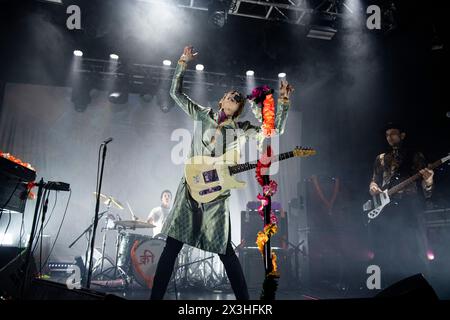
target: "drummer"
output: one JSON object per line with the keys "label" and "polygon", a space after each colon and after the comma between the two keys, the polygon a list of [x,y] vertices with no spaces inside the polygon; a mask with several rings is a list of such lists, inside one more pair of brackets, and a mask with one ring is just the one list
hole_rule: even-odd
{"label": "drummer", "polygon": [[166,190],[162,191],[160,198],[161,203],[160,206],[153,208],[149,214],[147,219],[147,223],[150,223],[156,226],[152,230],[152,237],[160,237],[161,230],[164,223],[169,214],[172,195],[171,191],[166,189]]}

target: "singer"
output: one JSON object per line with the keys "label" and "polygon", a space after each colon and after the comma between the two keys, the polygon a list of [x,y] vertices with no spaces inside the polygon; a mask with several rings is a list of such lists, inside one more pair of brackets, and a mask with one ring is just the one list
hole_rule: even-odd
{"label": "singer", "polygon": [[[226,192],[210,203],[200,204],[191,197],[183,176],[178,187],[172,208],[162,230],[162,234],[167,236],[166,245],[159,260],[154,280],[151,299],[162,299],[164,295],[173,270],[175,260],[183,245],[187,244],[209,252],[218,253],[223,264],[237,300],[248,300],[249,296],[245,279],[238,259],[231,244],[231,238],[229,204],[230,191]],[[212,135],[194,134],[194,137],[202,137],[202,141],[192,141],[189,157],[199,155],[218,156],[226,151],[236,148],[249,137],[253,137],[261,131],[260,127],[251,125],[249,121],[241,122],[236,121],[242,112],[246,101],[244,95],[234,90],[226,92],[218,104],[218,111],[204,107],[195,102],[182,91],[183,77],[188,64],[196,57],[192,46],[186,46],[179,60],[173,77],[170,94],[179,107],[193,120],[202,122],[201,130],[205,132],[216,132]],[[289,96],[293,88],[284,80],[280,87],[280,97],[277,110],[277,126],[278,132],[282,132],[285,124],[289,107]],[[225,136],[234,131],[234,139]]]}

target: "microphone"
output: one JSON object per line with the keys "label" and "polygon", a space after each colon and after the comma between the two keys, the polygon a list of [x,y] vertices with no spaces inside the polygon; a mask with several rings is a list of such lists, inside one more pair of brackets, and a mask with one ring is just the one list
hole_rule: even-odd
{"label": "microphone", "polygon": [[110,137],[104,141],[103,140],[103,144],[105,144],[105,145],[113,141],[113,139],[114,138]]}

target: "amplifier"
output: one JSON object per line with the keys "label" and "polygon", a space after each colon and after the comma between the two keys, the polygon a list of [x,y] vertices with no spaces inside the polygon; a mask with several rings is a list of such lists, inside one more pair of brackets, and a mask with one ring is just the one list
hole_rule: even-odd
{"label": "amplifier", "polygon": [[449,227],[450,225],[450,208],[441,208],[443,209],[425,210],[424,212],[424,216],[425,222],[428,227],[445,227],[443,226]]}
{"label": "amplifier", "polygon": [[[248,202],[246,211],[241,211],[241,242],[243,242],[245,247],[255,247],[256,238],[259,231],[262,231],[264,227],[264,223],[257,210],[261,202]],[[272,209],[278,219],[278,232],[271,239],[271,246],[275,248],[288,249],[288,223],[287,212],[283,210],[278,202],[272,202]]]}
{"label": "amplifier", "polygon": [[[249,289],[262,289],[263,282],[265,277],[265,273],[263,257],[256,246],[251,248],[243,248],[239,250],[239,257],[247,284]],[[278,283],[278,288],[283,289],[287,289],[292,281],[292,271],[290,257],[287,250],[281,249],[273,249],[273,250],[277,256],[277,264],[280,275]]]}
{"label": "amplifier", "polygon": [[27,199],[27,185],[24,183],[10,178],[0,173],[0,205],[0,209],[10,210],[15,212],[24,213]]}

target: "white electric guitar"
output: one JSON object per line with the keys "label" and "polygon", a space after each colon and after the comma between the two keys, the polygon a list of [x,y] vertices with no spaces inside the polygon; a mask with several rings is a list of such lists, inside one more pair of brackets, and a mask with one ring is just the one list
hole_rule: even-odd
{"label": "white electric guitar", "polygon": [[[363,205],[363,209],[365,212],[369,211],[367,214],[369,219],[375,219],[382,211],[391,201],[390,196],[402,190],[407,186],[421,178],[421,174],[418,171],[417,173],[394,186],[390,188],[384,190],[379,194],[373,196],[373,200],[369,200]],[[433,163],[428,166],[428,168],[433,170],[450,159],[450,155],[440,159]]]}
{"label": "white electric guitar", "polygon": [[[224,192],[231,189],[243,188],[246,186],[246,182],[236,180],[233,175],[256,168],[257,162],[249,162],[242,164],[236,164],[239,159],[239,152],[232,150],[218,157],[200,156],[195,156],[187,160],[185,164],[185,178],[189,188],[189,191],[193,199],[200,203],[206,203],[215,199]],[[292,151],[288,152],[272,157],[272,162],[279,160],[284,160],[293,157],[304,157],[313,155],[317,152],[311,148],[297,147]]]}

